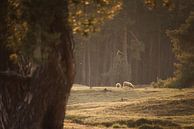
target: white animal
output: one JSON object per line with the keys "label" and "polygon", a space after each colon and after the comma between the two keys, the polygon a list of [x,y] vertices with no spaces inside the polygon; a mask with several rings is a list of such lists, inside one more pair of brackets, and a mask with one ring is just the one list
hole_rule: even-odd
{"label": "white animal", "polygon": [[135,87],[131,82],[125,81],[123,83],[123,87],[126,87],[135,88]]}
{"label": "white animal", "polygon": [[123,86],[119,83],[116,83],[116,87],[118,88]]}

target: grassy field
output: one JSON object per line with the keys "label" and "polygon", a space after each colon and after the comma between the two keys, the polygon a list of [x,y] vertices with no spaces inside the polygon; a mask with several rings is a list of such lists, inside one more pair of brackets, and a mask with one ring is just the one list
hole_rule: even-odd
{"label": "grassy field", "polygon": [[[65,129],[105,129],[110,128],[143,129],[194,129],[194,88],[186,89],[174,89],[162,88],[140,87],[133,89],[126,88],[104,87],[94,87],[91,89],[85,86],[75,85],[72,90],[70,98],[67,109],[67,116],[65,122]],[[108,90],[103,90],[106,88]]]}

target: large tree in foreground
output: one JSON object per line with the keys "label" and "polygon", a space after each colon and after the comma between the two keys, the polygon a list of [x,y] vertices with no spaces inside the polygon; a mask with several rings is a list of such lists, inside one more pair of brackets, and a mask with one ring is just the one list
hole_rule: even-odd
{"label": "large tree in foreground", "polygon": [[[75,67],[73,53],[73,47],[72,32],[86,35],[90,32],[95,32],[98,25],[102,23],[104,19],[112,17],[120,8],[120,2],[116,0],[56,0],[0,0],[0,81],[0,129],[62,129],[65,115],[66,106],[71,87],[73,83],[75,72]],[[88,15],[85,11],[90,12]],[[96,12],[96,16],[92,14]]]}
{"label": "large tree in foreground", "polygon": [[1,39],[0,48],[1,48],[0,81],[0,129],[58,129],[63,128],[64,110],[73,81],[75,72],[74,67],[74,62],[72,50],[72,43],[71,30],[68,23],[68,18],[67,1],[61,0],[51,1],[53,0],[42,0],[24,1],[20,0],[16,1],[10,1],[4,0],[0,2],[3,3],[1,8],[4,13],[1,22],[1,26],[5,28],[1,30]]}

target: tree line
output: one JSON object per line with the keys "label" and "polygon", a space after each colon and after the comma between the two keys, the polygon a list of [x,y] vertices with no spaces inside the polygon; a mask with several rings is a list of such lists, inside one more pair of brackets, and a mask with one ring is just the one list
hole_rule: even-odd
{"label": "tree line", "polygon": [[145,6],[145,1],[141,0],[137,1],[134,0],[130,1],[125,0],[123,5],[123,9],[116,18],[111,21],[105,25],[99,33],[93,35],[89,38],[85,39],[78,37],[76,41],[82,43],[77,43],[76,56],[77,63],[76,65],[77,69],[77,73],[75,82],[84,84],[89,85],[113,85],[117,82],[122,82],[126,80],[130,81],[136,84],[144,84],[161,79],[166,79],[173,76],[175,70],[174,63],[178,61],[174,52],[173,51],[173,46],[171,43],[171,39],[167,36],[166,31],[175,29],[185,22],[185,20],[190,14],[193,9],[193,1],[185,1],[177,0],[173,1],[173,9],[171,10],[165,7],[159,5],[151,10]]}

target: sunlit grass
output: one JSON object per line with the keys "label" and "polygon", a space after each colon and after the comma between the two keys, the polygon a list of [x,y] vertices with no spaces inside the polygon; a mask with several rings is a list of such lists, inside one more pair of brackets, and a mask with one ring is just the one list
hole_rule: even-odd
{"label": "sunlit grass", "polygon": [[[175,89],[161,88],[142,87],[144,88],[139,87],[134,89],[125,88],[105,87],[94,87],[91,89],[85,86],[74,86],[72,90],[71,94],[67,108],[67,116],[66,120],[74,126],[70,126],[74,128],[81,126],[85,126],[80,128],[92,129],[97,128],[103,129],[104,128],[143,128],[150,126],[150,128],[162,128],[177,129],[185,127],[194,127],[194,88],[190,89]],[[106,88],[108,91],[103,90]],[[68,124],[66,124],[68,129]]]}

